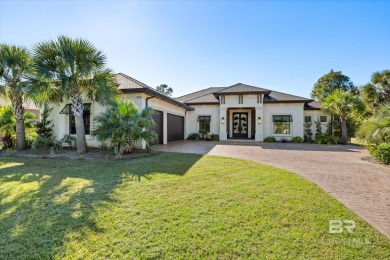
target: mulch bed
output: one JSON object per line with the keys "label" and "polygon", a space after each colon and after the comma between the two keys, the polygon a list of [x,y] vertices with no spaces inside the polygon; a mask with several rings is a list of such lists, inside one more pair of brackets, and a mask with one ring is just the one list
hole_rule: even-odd
{"label": "mulch bed", "polygon": [[[147,153],[145,150],[139,149],[134,149],[131,153],[122,155],[121,159],[116,158],[115,154],[111,152],[106,150],[102,150],[98,148],[88,148],[88,152],[85,154],[78,154],[76,150],[68,148],[64,148],[61,152],[57,153],[51,153],[47,151],[38,151],[30,149],[21,151],[15,151],[12,157],[37,158],[41,158],[45,159],[50,158],[60,159],[79,160],[120,160],[133,159],[152,156],[158,153],[153,151],[151,153]],[[0,150],[0,157],[10,157],[9,153],[4,150]]]}

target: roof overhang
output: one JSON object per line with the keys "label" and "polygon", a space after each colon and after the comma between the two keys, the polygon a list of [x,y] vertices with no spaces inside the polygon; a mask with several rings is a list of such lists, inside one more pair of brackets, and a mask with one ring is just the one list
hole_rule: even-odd
{"label": "roof overhang", "polygon": [[218,105],[221,103],[217,102],[196,102],[192,103],[185,103],[185,104],[190,106],[193,105]]}
{"label": "roof overhang", "polygon": [[313,100],[285,100],[281,101],[277,100],[264,100],[263,103],[302,103],[306,104],[315,101]]}
{"label": "roof overhang", "polygon": [[195,109],[185,104],[175,100],[157,91],[150,88],[132,88],[130,89],[120,89],[123,94],[136,93],[143,93],[159,99],[171,104],[182,108],[188,111],[191,111]]}
{"label": "roof overhang", "polygon": [[217,97],[217,96],[226,95],[236,95],[253,94],[263,94],[267,95],[271,93],[273,91],[239,91],[237,92],[215,92],[211,94],[215,94],[213,95]]}

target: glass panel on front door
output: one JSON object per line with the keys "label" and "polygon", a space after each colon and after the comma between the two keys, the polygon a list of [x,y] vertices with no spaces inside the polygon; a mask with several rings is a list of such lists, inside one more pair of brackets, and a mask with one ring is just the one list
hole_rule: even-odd
{"label": "glass panel on front door", "polygon": [[238,138],[248,138],[248,113],[243,113],[239,112],[241,113],[233,113],[233,137]]}

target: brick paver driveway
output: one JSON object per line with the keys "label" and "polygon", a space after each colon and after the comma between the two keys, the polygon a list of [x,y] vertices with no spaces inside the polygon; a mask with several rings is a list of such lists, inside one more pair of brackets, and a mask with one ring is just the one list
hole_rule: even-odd
{"label": "brick paver driveway", "polygon": [[280,143],[257,143],[225,142],[184,141],[163,145],[154,146],[155,150],[171,152],[177,152],[218,155],[245,159],[268,164],[288,170],[306,178],[317,184],[384,234],[390,239],[390,167],[374,164],[360,159],[368,155],[367,151],[356,146],[348,145],[327,145]]}

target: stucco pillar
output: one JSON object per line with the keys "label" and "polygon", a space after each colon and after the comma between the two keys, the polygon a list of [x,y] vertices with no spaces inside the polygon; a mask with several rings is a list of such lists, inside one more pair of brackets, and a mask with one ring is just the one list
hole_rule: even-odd
{"label": "stucco pillar", "polygon": [[168,130],[167,123],[167,112],[165,111],[163,111],[163,144],[167,144],[168,143],[167,138],[167,128]]}
{"label": "stucco pillar", "polygon": [[[261,107],[256,107],[255,110],[255,120],[256,128],[255,126],[256,131],[255,136],[255,141],[263,141],[264,137],[263,135],[264,121],[264,117],[263,108]],[[258,122],[259,116],[261,119],[261,123]]]}
{"label": "stucco pillar", "polygon": [[220,131],[219,136],[220,140],[227,140],[227,133],[226,129],[227,119],[227,112],[226,108],[220,108],[220,115],[219,120],[220,128],[219,126]]}

